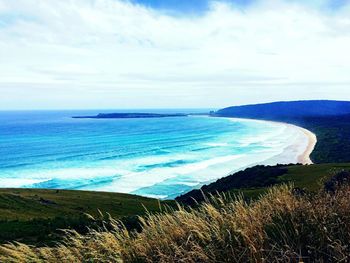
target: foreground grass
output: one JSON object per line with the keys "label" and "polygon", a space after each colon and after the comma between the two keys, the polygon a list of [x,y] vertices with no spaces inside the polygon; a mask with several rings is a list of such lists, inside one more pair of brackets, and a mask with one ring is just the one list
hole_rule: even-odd
{"label": "foreground grass", "polygon": [[67,233],[67,241],[53,248],[37,248],[19,244],[11,244],[0,247],[0,262],[7,262],[297,262],[301,261],[322,262],[350,262],[350,249],[348,243],[350,239],[350,186],[343,186],[335,192],[329,193],[322,191],[315,195],[306,195],[293,191],[291,186],[284,186],[270,188],[267,193],[257,201],[248,204],[240,197],[223,196],[213,198],[195,209],[187,209],[180,207],[176,212],[151,215],[142,218],[142,231],[138,233],[128,231],[117,221],[110,218],[99,231],[92,231],[86,235],[80,235],[74,232]]}

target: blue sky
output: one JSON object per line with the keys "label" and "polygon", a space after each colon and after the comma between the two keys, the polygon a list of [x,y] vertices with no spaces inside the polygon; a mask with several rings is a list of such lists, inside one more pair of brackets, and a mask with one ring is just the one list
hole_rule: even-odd
{"label": "blue sky", "polygon": [[170,0],[166,1],[156,0],[135,0],[132,2],[158,9],[169,10],[173,10],[183,12],[192,12],[194,13],[201,12],[208,9],[209,3],[208,1],[204,0],[194,0],[190,1],[180,0]]}
{"label": "blue sky", "polygon": [[238,1],[172,0],[163,1],[157,0],[62,0],[58,1],[36,0],[0,0],[0,110],[13,109],[132,108],[217,108],[232,105],[282,100],[311,99],[350,99],[350,51],[350,2],[343,0],[242,0]]}
{"label": "blue sky", "polygon": [[[199,13],[208,10],[212,1],[204,0],[133,0],[132,2],[154,8],[159,9],[168,10],[172,10],[182,12]],[[289,0],[289,2],[309,3],[309,4],[317,7],[322,6],[326,8],[327,7],[330,9],[337,9],[343,6],[347,3],[347,0],[310,0],[306,1],[298,0]],[[238,7],[242,7],[243,8],[256,2],[256,0],[218,0],[217,2],[229,3]]]}
{"label": "blue sky", "polygon": [[[132,2],[143,5],[149,7],[166,11],[172,11],[176,13],[187,14],[200,14],[210,9],[210,6],[213,1],[205,0],[132,0]],[[321,8],[332,10],[336,10],[342,7],[347,4],[348,0],[309,0],[305,1],[301,0],[290,0],[287,2],[294,3],[300,3],[307,4],[316,8],[323,7]],[[228,3],[239,8],[244,8],[257,2],[257,0],[217,0],[216,2]]]}
{"label": "blue sky", "polygon": [[[188,15],[189,14],[202,14],[210,9],[210,5],[212,1],[204,0],[147,0],[134,0],[131,2],[143,5],[149,7],[166,11],[172,11],[178,14]],[[241,7],[244,7],[254,2],[254,0],[221,0],[221,2],[224,2]]]}

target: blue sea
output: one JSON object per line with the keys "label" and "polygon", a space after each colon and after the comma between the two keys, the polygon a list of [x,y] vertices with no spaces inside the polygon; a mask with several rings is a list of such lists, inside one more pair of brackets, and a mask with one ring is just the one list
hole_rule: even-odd
{"label": "blue sea", "polygon": [[[260,163],[270,164],[296,162],[298,156],[305,150],[303,143],[307,144],[307,138],[297,129],[283,124],[268,122],[199,116],[160,118],[128,119],[73,119],[72,116],[85,115],[94,115],[100,112],[143,112],[139,110],[117,111],[26,111],[0,112],[0,187],[43,188],[89,190],[130,193],[165,199],[175,197],[185,192],[249,166]],[[196,112],[207,112],[207,110],[146,110],[153,113]]]}

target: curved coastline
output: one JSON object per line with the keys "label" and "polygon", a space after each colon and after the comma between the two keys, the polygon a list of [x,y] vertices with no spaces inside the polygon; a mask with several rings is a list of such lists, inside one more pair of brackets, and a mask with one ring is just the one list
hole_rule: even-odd
{"label": "curved coastline", "polygon": [[[232,117],[223,117],[232,120],[243,120],[248,121],[261,122],[277,124],[281,124],[292,128],[297,129],[303,133],[307,138],[308,142],[304,152],[299,155],[297,159],[299,164],[300,163],[304,165],[310,165],[314,163],[311,159],[311,155],[316,145],[317,141],[317,135],[312,132],[304,128],[290,123],[274,121],[257,119],[242,118]],[[297,142],[300,143],[302,142]]]}
{"label": "curved coastline", "polygon": [[299,156],[299,162],[305,165],[309,165],[313,164],[311,157],[310,157],[315,147],[317,142],[317,135],[308,130],[304,128],[298,126],[294,126],[300,128],[305,134],[308,138],[308,145],[305,151],[302,155]]}

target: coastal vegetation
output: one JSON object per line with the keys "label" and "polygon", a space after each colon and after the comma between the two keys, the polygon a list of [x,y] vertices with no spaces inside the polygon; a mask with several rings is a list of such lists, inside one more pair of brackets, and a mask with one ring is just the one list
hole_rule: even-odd
{"label": "coastal vegetation", "polygon": [[338,116],[307,117],[303,118],[298,124],[313,132],[317,135],[318,142],[316,145],[314,150],[311,155],[311,159],[316,163],[333,163],[337,162],[339,163],[350,162],[350,154],[349,156],[350,148],[350,115],[342,115]]}
{"label": "coastal vegetation", "polygon": [[[103,222],[103,226],[98,230],[92,230],[83,236],[74,231],[66,231],[66,241],[53,247],[33,247],[22,244],[7,244],[0,247],[0,261],[5,262],[164,262],[328,262],[348,262],[350,258],[350,250],[348,244],[350,237],[350,187],[347,180],[341,180],[333,179],[335,188],[330,192],[325,188],[314,194],[305,192],[295,191],[292,185],[283,185],[269,188],[267,192],[256,201],[248,202],[241,197],[228,194],[223,194],[209,198],[197,208],[188,208],[181,206],[171,212],[148,215],[141,218],[142,228],[140,232],[128,231],[119,221],[109,218]],[[337,178],[349,178],[344,175]]]}
{"label": "coastal vegetation", "polygon": [[176,198],[177,201],[184,204],[193,205],[197,202],[201,202],[205,200],[204,196],[212,195],[223,192],[229,192],[235,194],[242,194],[247,199],[256,199],[263,193],[267,192],[268,188],[275,185],[285,183],[292,183],[296,188],[315,193],[322,187],[324,183],[337,173],[341,171],[350,170],[350,163],[332,163],[334,164],[302,165],[292,165],[294,164],[284,165],[268,166],[260,165],[246,169],[222,178],[207,185],[202,186],[200,189],[196,189],[189,192]]}

